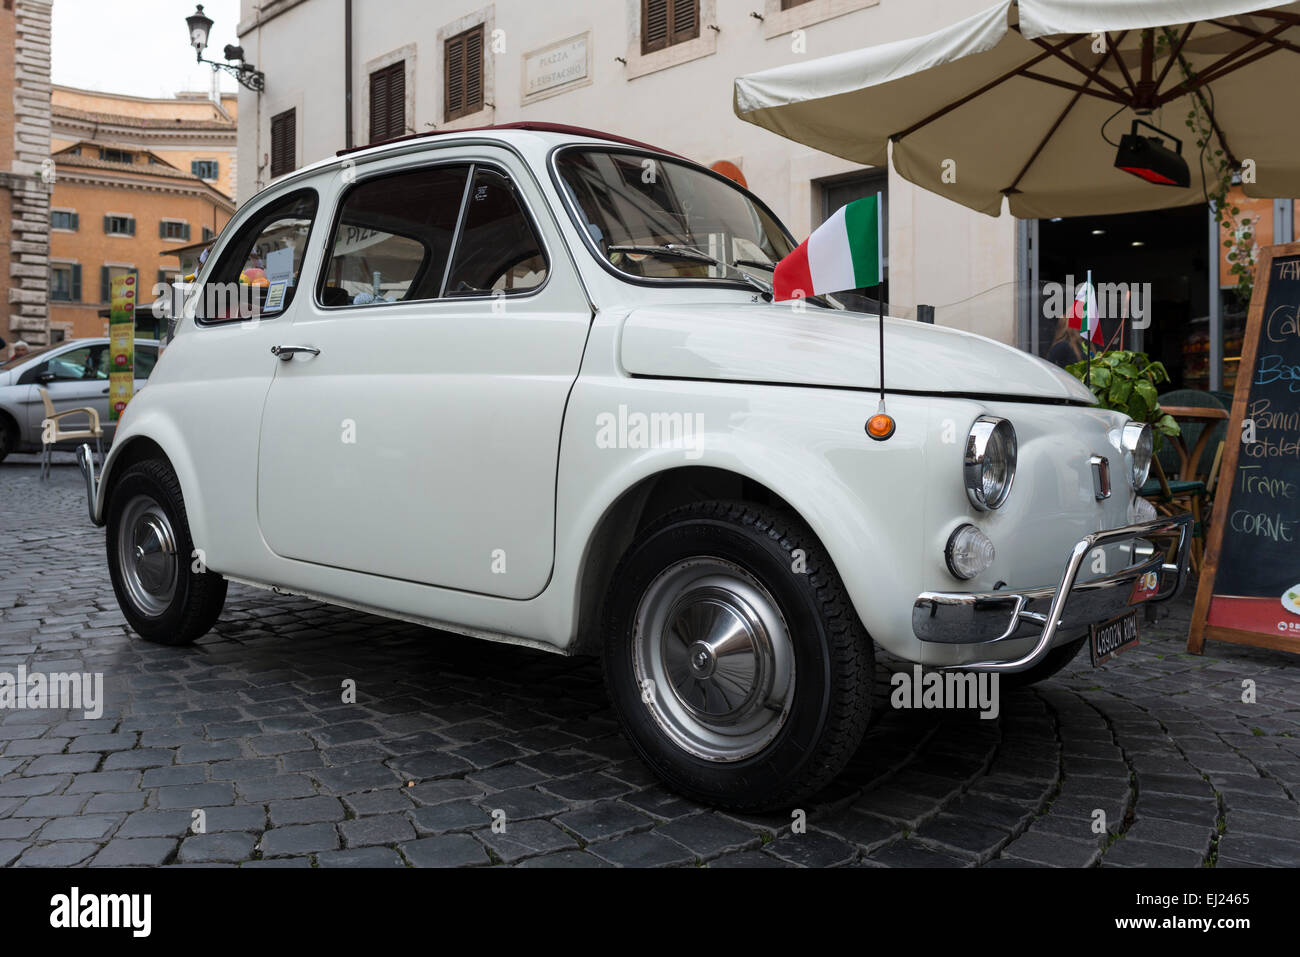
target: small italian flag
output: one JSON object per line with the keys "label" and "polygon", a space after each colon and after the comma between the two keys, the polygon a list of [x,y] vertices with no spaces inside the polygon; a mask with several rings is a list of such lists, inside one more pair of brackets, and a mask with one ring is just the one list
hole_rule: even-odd
{"label": "small italian flag", "polygon": [[773,290],[775,301],[785,301],[823,294],[876,286],[881,283],[879,206],[877,196],[869,196],[842,207],[811,234],[805,242],[778,263],[774,273]]}
{"label": "small italian flag", "polygon": [[1096,295],[1089,269],[1086,282],[1078,287],[1074,304],[1069,319],[1070,328],[1077,329],[1085,340],[1090,340],[1099,347],[1104,347],[1104,338],[1100,327],[1099,314]]}

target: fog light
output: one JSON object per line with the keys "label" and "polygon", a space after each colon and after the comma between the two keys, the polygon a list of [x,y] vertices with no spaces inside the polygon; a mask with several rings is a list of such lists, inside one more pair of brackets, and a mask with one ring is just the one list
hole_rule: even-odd
{"label": "fog light", "polygon": [[965,580],[972,579],[991,566],[995,558],[995,548],[990,539],[974,525],[966,524],[957,528],[950,537],[945,549],[945,560],[950,571],[955,577]]}

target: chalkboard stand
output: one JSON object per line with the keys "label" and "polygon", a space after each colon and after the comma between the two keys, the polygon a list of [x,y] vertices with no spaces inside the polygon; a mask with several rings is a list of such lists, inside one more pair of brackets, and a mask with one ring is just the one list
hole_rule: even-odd
{"label": "chalkboard stand", "polygon": [[1219,487],[1215,499],[1187,644],[1188,652],[1202,654],[1206,639],[1300,653],[1300,635],[1250,631],[1207,624],[1218,571],[1225,529],[1235,485],[1245,419],[1259,355],[1259,347],[1269,295],[1274,261],[1300,255],[1300,242],[1261,247],[1256,267],[1256,274],[1246,326],[1242,354],[1222,457]]}

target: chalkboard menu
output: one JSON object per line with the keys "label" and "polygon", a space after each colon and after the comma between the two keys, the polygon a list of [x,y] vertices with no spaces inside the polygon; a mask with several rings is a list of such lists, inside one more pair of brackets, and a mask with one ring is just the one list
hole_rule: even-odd
{"label": "chalkboard menu", "polygon": [[1300,242],[1264,248],[1260,254],[1220,476],[1188,644],[1189,651],[1200,653],[1206,638],[1300,652]]}

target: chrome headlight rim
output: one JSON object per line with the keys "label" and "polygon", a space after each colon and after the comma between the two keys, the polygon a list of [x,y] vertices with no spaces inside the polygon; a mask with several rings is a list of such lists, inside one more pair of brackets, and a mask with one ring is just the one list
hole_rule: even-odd
{"label": "chrome headlight rim", "polygon": [[1149,423],[1130,421],[1122,429],[1122,444],[1130,458],[1130,476],[1135,494],[1139,492],[1148,479],[1154,458],[1154,430]]}
{"label": "chrome headlight rim", "polygon": [[[970,503],[979,511],[987,511],[999,508],[1006,502],[1014,483],[1018,454],[1018,443],[1014,427],[1009,420],[997,416],[981,415],[973,424],[967,437],[963,463],[963,480]],[[992,456],[1000,451],[1003,458],[1002,464],[1005,468],[1005,477],[990,495],[986,482],[987,469],[996,464]]]}

